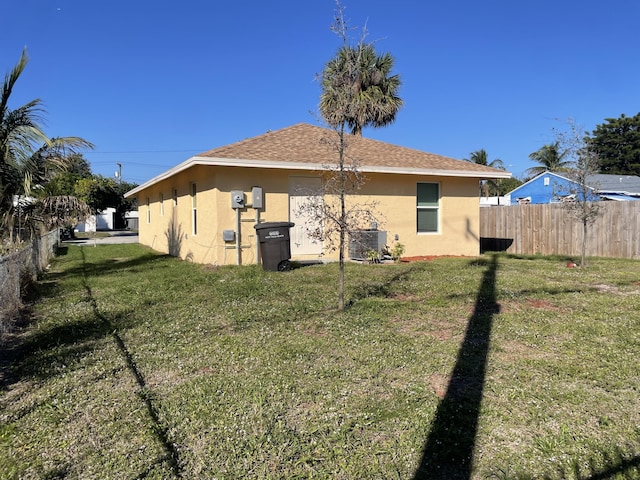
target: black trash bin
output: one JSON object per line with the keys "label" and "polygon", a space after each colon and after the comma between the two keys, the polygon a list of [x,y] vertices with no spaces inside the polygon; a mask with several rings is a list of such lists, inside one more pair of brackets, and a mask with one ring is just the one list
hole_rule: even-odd
{"label": "black trash bin", "polygon": [[290,238],[289,229],[296,224],[289,222],[267,222],[254,225],[260,244],[260,251],[262,259],[263,269],[270,271],[287,271],[291,269],[291,265],[289,260],[291,256],[290,249]]}

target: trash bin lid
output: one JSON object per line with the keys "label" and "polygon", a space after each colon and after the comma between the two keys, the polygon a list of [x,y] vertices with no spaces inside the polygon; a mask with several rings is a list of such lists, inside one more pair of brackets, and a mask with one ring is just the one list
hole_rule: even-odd
{"label": "trash bin lid", "polygon": [[290,228],[294,226],[295,226],[295,224],[291,222],[263,222],[265,223],[256,224],[254,225],[254,229],[258,230],[262,229],[283,228]]}

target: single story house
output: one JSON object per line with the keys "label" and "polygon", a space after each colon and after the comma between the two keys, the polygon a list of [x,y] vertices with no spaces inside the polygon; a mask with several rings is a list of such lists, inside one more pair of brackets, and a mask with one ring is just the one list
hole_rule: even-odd
{"label": "single story house", "polygon": [[[507,194],[506,205],[560,203],[571,199],[577,190],[578,183],[571,179],[560,174],[548,171],[540,174]],[[640,176],[597,174],[586,177],[591,196],[590,200],[596,201],[603,200],[628,201],[633,200],[640,200]]]}
{"label": "single story house", "polygon": [[[336,201],[325,188],[338,158],[335,143],[338,134],[332,130],[301,123],[196,155],[128,192],[125,197],[138,197],[139,213],[139,242],[156,250],[201,263],[218,265],[259,263],[259,245],[254,224],[265,222],[291,222],[296,224],[289,230],[292,260],[337,260],[338,252],[321,242],[311,233],[318,228],[318,220],[306,214],[303,206],[315,201]],[[376,223],[362,226],[363,231],[373,232],[373,241],[393,246],[396,241],[405,246],[404,256],[439,255],[475,256],[479,254],[479,205],[478,184],[482,179],[509,178],[511,173],[480,165],[360,137],[349,135],[346,156],[358,161],[358,170],[367,178],[355,195],[348,196],[349,205],[358,202],[376,205]]]}

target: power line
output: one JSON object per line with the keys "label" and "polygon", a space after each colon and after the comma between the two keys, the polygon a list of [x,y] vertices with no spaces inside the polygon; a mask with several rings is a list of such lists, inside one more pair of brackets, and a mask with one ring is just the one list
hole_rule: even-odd
{"label": "power line", "polygon": [[[126,160],[121,160],[120,163],[127,166],[134,165],[139,166],[162,167],[170,167],[175,165],[175,163],[148,163],[134,162],[130,162]],[[97,161],[88,161],[93,165],[111,165],[116,164],[119,162],[109,161]]]}
{"label": "power line", "polygon": [[125,151],[91,151],[86,153],[97,154],[135,154],[158,153],[176,153],[199,152],[203,152],[209,150],[206,148],[201,149],[177,150],[147,150]]}

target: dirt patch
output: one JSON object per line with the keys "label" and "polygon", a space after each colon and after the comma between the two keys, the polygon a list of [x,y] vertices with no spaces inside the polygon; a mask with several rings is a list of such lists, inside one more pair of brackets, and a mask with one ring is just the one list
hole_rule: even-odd
{"label": "dirt patch", "polygon": [[560,308],[554,305],[550,302],[545,300],[535,299],[530,299],[525,302],[526,306],[530,308],[540,309],[547,310],[560,310]]}
{"label": "dirt patch", "polygon": [[433,319],[426,321],[424,319],[408,318],[396,318],[391,321],[397,328],[398,333],[410,336],[428,336],[440,341],[451,341],[449,340],[461,341],[463,336],[467,319],[447,319],[446,321]]}
{"label": "dirt patch", "polygon": [[396,318],[391,321],[396,327],[398,332],[404,335],[411,337],[426,335],[429,333],[427,326],[422,322],[415,319],[400,318]]}
{"label": "dirt patch", "polygon": [[438,398],[442,399],[445,397],[450,380],[450,376],[437,373],[433,373],[429,378],[429,382],[431,387]]}
{"label": "dirt patch", "polygon": [[501,344],[497,354],[503,361],[518,361],[524,359],[536,360],[541,359],[549,359],[549,351],[544,351],[538,348],[515,341],[508,341]]}
{"label": "dirt patch", "polygon": [[399,293],[395,293],[397,294],[390,294],[389,298],[400,301],[414,302],[422,300],[421,296]]}
{"label": "dirt patch", "polygon": [[[188,376],[178,370],[165,368],[165,369],[159,368],[155,370],[144,379],[146,386],[152,389],[172,388],[181,385],[189,380]],[[203,369],[194,373],[196,375],[205,375],[209,372],[202,371]]]}
{"label": "dirt patch", "polygon": [[289,428],[297,432],[306,432],[307,430],[312,424],[313,419],[321,416],[322,408],[320,404],[313,402],[303,402],[290,408],[284,415],[284,420]]}
{"label": "dirt patch", "polygon": [[[614,285],[604,284],[594,284],[593,288],[602,293],[608,293],[626,296],[631,295],[637,295],[640,291],[638,290],[621,290],[618,286]],[[638,285],[640,282],[634,282],[633,285]]]}
{"label": "dirt patch", "polygon": [[523,301],[511,301],[505,300],[501,301],[501,313],[518,312],[529,310],[563,311],[564,310],[560,307],[547,300],[539,299],[527,299]]}
{"label": "dirt patch", "polygon": [[319,338],[326,338],[328,335],[328,331],[319,326],[309,326],[302,328],[296,328],[296,330],[304,332],[306,336],[314,337]]}
{"label": "dirt patch", "polygon": [[429,335],[434,338],[441,341],[446,341],[454,339],[459,336],[460,340],[462,336],[459,332],[455,332],[451,329],[439,329],[428,332]]}

